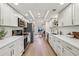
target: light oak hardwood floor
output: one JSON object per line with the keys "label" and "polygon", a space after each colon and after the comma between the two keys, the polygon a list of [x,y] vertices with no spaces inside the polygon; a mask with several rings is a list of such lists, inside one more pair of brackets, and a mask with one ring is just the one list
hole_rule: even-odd
{"label": "light oak hardwood floor", "polygon": [[56,56],[54,52],[51,48],[47,41],[45,40],[41,37],[39,36],[41,35],[35,35],[34,38],[34,42],[28,46],[28,47],[23,55],[24,56]]}

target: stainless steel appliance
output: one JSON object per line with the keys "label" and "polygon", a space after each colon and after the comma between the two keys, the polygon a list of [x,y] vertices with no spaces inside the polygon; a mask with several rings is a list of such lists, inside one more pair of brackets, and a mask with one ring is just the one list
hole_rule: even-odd
{"label": "stainless steel appliance", "polygon": [[22,35],[23,36],[24,34],[24,49],[25,49],[28,43],[27,41],[28,41],[27,35],[26,33],[25,35],[23,30],[12,30],[12,36],[21,36]]}
{"label": "stainless steel appliance", "polygon": [[12,36],[22,35],[22,30],[12,30]]}

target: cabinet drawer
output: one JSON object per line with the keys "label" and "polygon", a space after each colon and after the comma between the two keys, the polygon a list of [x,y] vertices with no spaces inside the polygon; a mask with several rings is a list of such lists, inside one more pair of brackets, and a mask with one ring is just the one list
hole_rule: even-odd
{"label": "cabinet drawer", "polygon": [[0,49],[0,56],[11,56],[11,49],[15,48],[14,47],[14,43],[10,43],[12,44],[9,44],[5,46]]}
{"label": "cabinet drawer", "polygon": [[79,56],[79,49],[65,42],[63,42],[63,47],[65,48],[73,54],[77,56]]}
{"label": "cabinet drawer", "polygon": [[62,48],[63,52],[62,50],[62,56],[74,56],[71,52],[64,48]]}
{"label": "cabinet drawer", "polygon": [[[7,57],[9,52],[10,51],[8,46],[6,46],[0,49],[0,56],[4,56],[5,53],[6,55]],[[6,53],[7,53],[8,54],[6,54]],[[10,54],[9,53],[9,55],[10,55]]]}

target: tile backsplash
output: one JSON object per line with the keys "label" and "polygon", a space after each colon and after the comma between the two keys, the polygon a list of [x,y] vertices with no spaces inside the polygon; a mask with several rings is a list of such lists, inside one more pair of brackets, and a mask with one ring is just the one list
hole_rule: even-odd
{"label": "tile backsplash", "polygon": [[5,37],[13,36],[12,35],[12,30],[16,30],[21,29],[22,31],[22,28],[18,27],[0,27],[0,31],[4,29],[6,31],[4,32],[8,32],[7,33]]}
{"label": "tile backsplash", "polygon": [[79,26],[69,26],[65,27],[59,28],[59,31],[62,31],[63,34],[67,34],[67,33],[75,31],[79,32]]}

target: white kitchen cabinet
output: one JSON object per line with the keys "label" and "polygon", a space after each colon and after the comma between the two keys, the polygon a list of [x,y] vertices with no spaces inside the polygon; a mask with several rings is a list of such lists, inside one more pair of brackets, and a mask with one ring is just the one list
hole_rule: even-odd
{"label": "white kitchen cabinet", "polygon": [[0,25],[5,25],[6,24],[7,26],[7,19],[6,21],[7,17],[8,13],[7,15],[7,9],[6,5],[2,4],[1,5],[1,20],[0,18],[1,22]]}
{"label": "white kitchen cabinet", "polygon": [[50,36],[49,43],[56,53],[57,55],[61,55],[62,51],[62,45],[61,40],[53,36]]}
{"label": "white kitchen cabinet", "polygon": [[72,25],[72,15],[73,9],[72,11],[73,7],[72,9],[73,5],[71,3],[69,6],[64,9],[64,17],[63,24],[64,26],[68,26]]}
{"label": "white kitchen cabinet", "polygon": [[[14,56],[15,54],[14,55],[15,51],[15,44],[13,43],[11,43],[9,47],[10,55],[10,56]],[[7,53],[6,52],[6,54],[7,54]]]}
{"label": "white kitchen cabinet", "polygon": [[[63,50],[65,49],[69,51],[70,54],[69,55],[73,54],[71,55],[75,56],[79,56],[79,49],[63,41],[63,47],[61,48],[65,48]],[[62,55],[65,53],[61,52],[64,53]]]}
{"label": "white kitchen cabinet", "polygon": [[59,12],[58,21],[58,26],[63,26],[63,12],[61,12],[60,14]]}
{"label": "white kitchen cabinet", "polygon": [[1,23],[1,2],[0,4],[0,25]]}
{"label": "white kitchen cabinet", "polygon": [[[6,45],[0,48],[0,56],[21,56],[24,51],[24,39],[25,38],[21,37],[17,39],[16,40],[11,42],[10,44],[10,42]],[[4,40],[5,40],[5,39],[4,38]],[[4,42],[4,44],[5,44],[5,43]]]}
{"label": "white kitchen cabinet", "polygon": [[11,20],[8,22],[10,22],[9,26],[18,26],[18,17],[16,16],[12,13],[11,13],[10,17],[11,15]]}
{"label": "white kitchen cabinet", "polygon": [[54,49],[57,54],[57,55],[61,55],[62,51],[62,44],[61,40],[53,36],[54,38]]}
{"label": "white kitchen cabinet", "polygon": [[74,3],[73,6],[73,24],[75,25],[79,25],[79,3]]}
{"label": "white kitchen cabinet", "polygon": [[71,12],[73,12],[72,8],[73,10],[73,5],[71,4],[68,6],[63,10],[59,13],[58,22],[59,20],[59,26],[69,26],[73,24],[72,21],[73,23],[72,19],[73,13]]}
{"label": "white kitchen cabinet", "polygon": [[53,46],[53,41],[52,36],[49,36],[49,40],[48,40],[50,45],[51,45],[52,48]]}
{"label": "white kitchen cabinet", "polygon": [[0,56],[14,56],[14,49],[15,51],[14,45],[15,47],[14,43],[10,43],[12,44],[7,45],[4,47],[0,49]]}
{"label": "white kitchen cabinet", "polygon": [[63,48],[62,51],[62,56],[74,56],[72,53],[65,48]]}
{"label": "white kitchen cabinet", "polygon": [[11,55],[11,54],[10,50],[8,46],[4,46],[6,47],[0,48],[0,56],[6,56],[4,55],[9,56]]}
{"label": "white kitchen cabinet", "polygon": [[15,47],[14,51],[14,55],[17,56],[21,56],[24,51],[24,38],[19,38],[15,43],[14,49]]}
{"label": "white kitchen cabinet", "polygon": [[0,21],[1,21],[0,25],[9,26],[18,26],[18,24],[17,17],[14,15],[13,10],[11,7],[6,4],[1,4],[1,17]]}
{"label": "white kitchen cabinet", "polygon": [[20,38],[18,41],[18,46],[19,50],[18,48],[18,54],[21,55],[22,55],[22,54],[24,50],[24,38]]}
{"label": "white kitchen cabinet", "polygon": [[64,9],[64,10],[59,13],[58,22],[59,26],[68,26],[75,25],[79,25],[79,3],[74,3],[72,4],[71,4]]}
{"label": "white kitchen cabinet", "polygon": [[[49,43],[54,50],[57,55],[60,56],[79,56],[79,48],[76,47],[72,45],[68,42],[66,42],[64,41],[65,37],[64,39],[53,35],[50,35],[49,37],[49,41],[48,39]],[[71,38],[70,40],[72,40]],[[75,42],[76,42],[76,41],[75,40]],[[77,41],[77,43],[78,43],[78,42]]]}

